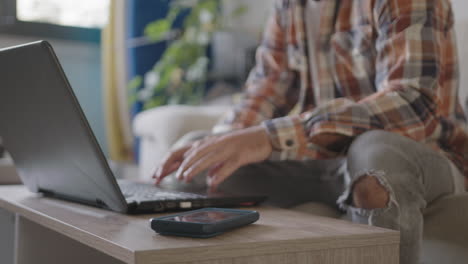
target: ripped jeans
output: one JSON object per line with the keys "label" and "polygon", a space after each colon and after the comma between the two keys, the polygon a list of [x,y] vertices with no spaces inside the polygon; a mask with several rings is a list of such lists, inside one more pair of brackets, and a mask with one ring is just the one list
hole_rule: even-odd
{"label": "ripped jeans", "polygon": [[[285,208],[312,201],[324,203],[342,210],[351,221],[400,231],[401,238],[400,251],[400,264],[415,264],[419,263],[422,242],[423,220],[422,210],[429,204],[439,198],[451,194],[464,191],[464,179],[452,163],[444,156],[424,145],[393,133],[382,131],[372,131],[364,134],[355,139],[349,149],[347,157],[339,159],[323,161],[303,161],[267,162],[246,166],[240,169],[219,186],[221,190],[243,194],[261,193],[269,197],[266,203]],[[352,203],[352,184],[365,175],[376,177],[378,181],[389,193],[389,201],[386,208],[369,210],[354,207]]]}

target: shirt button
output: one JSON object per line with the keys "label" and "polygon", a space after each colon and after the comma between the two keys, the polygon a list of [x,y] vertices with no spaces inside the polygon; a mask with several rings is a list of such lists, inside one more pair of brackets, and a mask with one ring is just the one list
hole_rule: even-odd
{"label": "shirt button", "polygon": [[285,141],[286,146],[290,147],[294,145],[294,140],[290,139],[289,139]]}

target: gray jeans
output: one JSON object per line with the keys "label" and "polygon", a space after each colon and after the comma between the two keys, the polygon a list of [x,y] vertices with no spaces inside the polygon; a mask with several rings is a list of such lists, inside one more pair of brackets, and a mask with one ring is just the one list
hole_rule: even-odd
{"label": "gray jeans", "polygon": [[[264,162],[243,167],[218,187],[223,191],[245,194],[264,194],[268,196],[267,203],[273,205],[285,208],[312,201],[319,202],[341,209],[351,221],[364,224],[399,230],[401,235],[400,254],[400,264],[414,264],[419,263],[422,242],[423,220],[422,210],[430,203],[444,196],[463,190],[463,177],[448,159],[444,156],[424,145],[393,133],[382,131],[370,131],[356,138],[351,145],[345,158],[321,161],[314,160],[306,161]],[[352,207],[351,196],[353,183],[363,175],[373,175],[390,194],[390,200],[386,208],[369,210]]]}

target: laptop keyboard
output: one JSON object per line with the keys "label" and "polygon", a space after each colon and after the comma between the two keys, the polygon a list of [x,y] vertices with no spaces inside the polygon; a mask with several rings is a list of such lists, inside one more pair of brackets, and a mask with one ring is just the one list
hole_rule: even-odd
{"label": "laptop keyboard", "polygon": [[130,199],[140,201],[152,201],[175,200],[188,200],[192,199],[203,198],[207,196],[191,193],[181,192],[177,191],[162,189],[150,184],[139,183],[126,181],[119,181],[118,183],[126,199]]}

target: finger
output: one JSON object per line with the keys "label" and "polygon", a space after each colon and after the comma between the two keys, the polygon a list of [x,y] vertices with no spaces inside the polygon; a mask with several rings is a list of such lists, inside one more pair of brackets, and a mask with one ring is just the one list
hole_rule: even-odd
{"label": "finger", "polygon": [[207,183],[210,188],[210,191],[216,191],[217,187],[237,170],[240,166],[237,162],[233,162],[229,161],[224,164],[221,168],[219,168],[217,172],[210,177],[207,177]]}
{"label": "finger", "polygon": [[184,154],[184,158],[189,156],[193,154],[194,150],[195,151],[202,146],[203,146],[210,143],[210,141],[214,141],[214,138],[212,137],[208,137],[197,141],[193,143],[191,148],[185,153]]}
{"label": "finger", "polygon": [[200,139],[193,142],[192,147],[197,147],[199,146],[208,140],[210,138],[202,138],[204,139]]}
{"label": "finger", "polygon": [[174,162],[171,167],[169,167],[167,171],[167,175],[160,177],[155,177],[156,179],[155,184],[158,185],[159,185],[162,180],[168,175],[174,172],[178,169],[181,164],[181,162]]}
{"label": "finger", "polygon": [[223,143],[219,141],[211,141],[204,144],[197,148],[192,152],[192,154],[185,156],[184,160],[183,161],[176,174],[177,179],[182,179],[182,177],[183,173],[195,163],[205,156],[206,155],[211,152],[216,152],[222,147]]}
{"label": "finger", "polygon": [[222,163],[220,163],[210,168],[207,173],[207,177],[211,177],[216,174],[219,170],[220,169],[221,169],[224,164]]}
{"label": "finger", "polygon": [[168,170],[174,166],[173,164],[178,162],[182,162],[184,153],[191,148],[189,147],[191,146],[187,146],[173,151],[168,154],[162,161],[157,168],[154,174],[155,178],[162,178],[168,175],[170,170]]}
{"label": "finger", "polygon": [[229,152],[227,151],[223,151],[219,152],[211,152],[203,157],[192,165],[191,167],[187,168],[183,174],[182,174],[184,181],[189,182],[197,175],[202,172],[223,162],[229,157]]}

